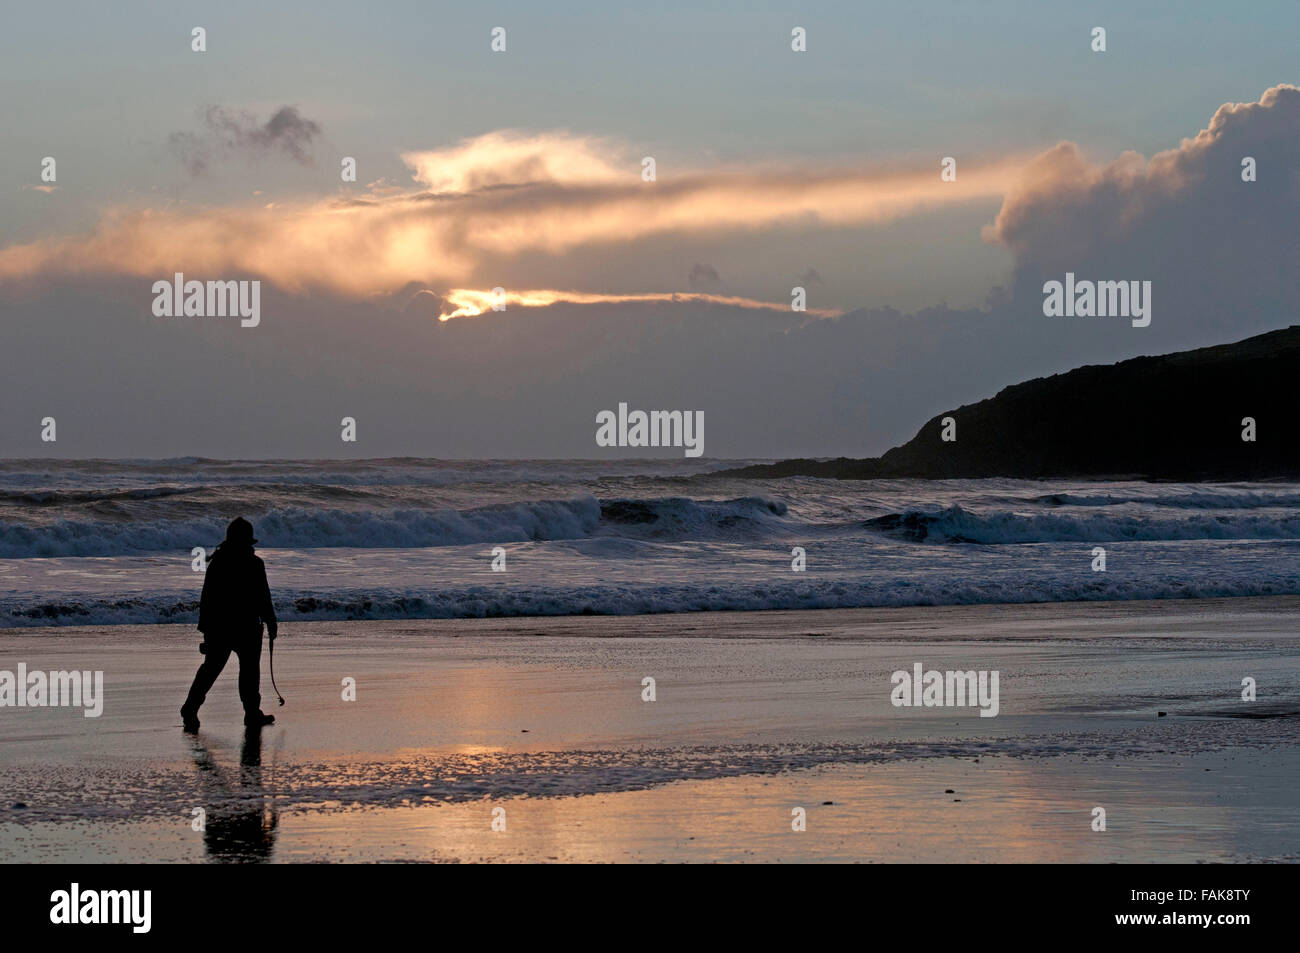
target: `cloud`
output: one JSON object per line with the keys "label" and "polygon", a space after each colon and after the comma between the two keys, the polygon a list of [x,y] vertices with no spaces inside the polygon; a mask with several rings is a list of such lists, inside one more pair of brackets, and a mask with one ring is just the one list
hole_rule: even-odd
{"label": "cloud", "polygon": [[321,130],[318,124],[303,117],[294,106],[282,106],[264,123],[260,123],[251,113],[210,105],[200,114],[204,129],[201,133],[175,132],[169,138],[169,143],[176,155],[193,175],[203,174],[216,159],[239,155],[251,158],[261,158],[272,153],[278,153],[302,165],[315,164],[309,150]]}
{"label": "cloud", "polygon": [[[179,271],[264,278],[291,292],[314,288],[355,296],[387,293],[411,281],[442,287],[474,281],[477,267],[527,253],[559,254],[580,247],[619,245],[658,235],[716,235],[815,223],[831,227],[870,226],[926,210],[1001,196],[1023,163],[1014,158],[965,165],[960,183],[941,183],[931,165],[865,169],[854,163],[684,169],[668,174],[661,162],[658,182],[643,182],[635,155],[604,140],[557,134],[529,136],[494,133],[440,151],[405,154],[415,180],[427,188],[273,203],[275,207],[170,207],[108,209],[91,233],[53,238],[0,250],[0,278],[96,273],[157,277]],[[255,143],[299,141],[282,132],[250,139]]]}
{"label": "cloud", "polygon": [[694,286],[704,284],[716,283],[720,281],[720,277],[716,269],[707,264],[695,263],[688,276],[688,283]]}
{"label": "cloud", "polygon": [[[1012,250],[1017,258],[1011,294],[1025,304],[1041,303],[1042,281],[1071,271],[1082,278],[1152,280],[1155,310],[1152,336],[1161,337],[1160,324],[1193,333],[1183,341],[1222,340],[1222,333],[1275,326],[1279,318],[1294,320],[1300,299],[1295,234],[1300,211],[1300,88],[1283,84],[1267,90],[1256,103],[1222,105],[1205,130],[1150,159],[1130,151],[1107,163],[1091,163],[1074,143],[1062,142],[1029,164],[983,237]],[[1243,159],[1255,159],[1258,181],[1242,181]]]}
{"label": "cloud", "polygon": [[935,376],[915,372],[917,324],[912,315],[854,314],[835,320],[810,320],[784,302],[745,305],[708,295],[650,295],[570,304],[564,291],[548,306],[528,308],[511,300],[508,311],[441,322],[429,319],[435,296],[416,292],[360,301],[338,297],[289,295],[264,286],[260,327],[241,329],[238,319],[154,318],[135,279],[71,280],[5,306],[0,352],[22,356],[0,377],[1,431],[12,456],[48,456],[52,450],[26,422],[54,413],[61,424],[56,453],[71,456],[338,457],[338,420],[348,414],[363,423],[364,454],[469,457],[592,457],[595,412],[627,399],[633,406],[699,408],[711,425],[708,456],[871,452],[911,436],[917,424],[976,381],[975,396],[1006,379],[972,360],[973,317],[954,314],[951,333],[966,336],[950,357],[926,363]]}
{"label": "cloud", "polygon": [[439,317],[449,306],[440,295],[428,289],[419,289],[407,297],[401,308],[403,314],[431,320]]}
{"label": "cloud", "polygon": [[376,196],[399,194],[407,189],[405,186],[392,181],[385,177],[381,177],[365,185],[368,194]]}
{"label": "cloud", "polygon": [[529,135],[514,131],[497,131],[464,141],[449,149],[405,152],[401,157],[413,171],[413,178],[436,193],[465,193],[498,187],[548,183],[555,185],[586,186],[629,181],[629,167],[624,158],[622,148],[605,139],[573,136],[563,132]]}
{"label": "cloud", "polygon": [[[1208,127],[1175,148],[1146,159],[1131,150],[1104,166],[1088,163],[1075,143],[1062,142],[1032,162],[1004,202],[995,222],[986,231],[986,238],[1012,248],[1020,257],[1032,257],[1038,249],[1085,254],[1096,247],[1131,237],[1145,221],[1190,198],[1193,190],[1208,190],[1221,196],[1248,198],[1240,175],[1244,156],[1266,159],[1262,179],[1271,176],[1293,186],[1290,175],[1300,151],[1300,88],[1284,84],[1268,89],[1257,103],[1223,105],[1216,111]],[[1070,240],[1066,245],[1058,239],[1063,231]]]}

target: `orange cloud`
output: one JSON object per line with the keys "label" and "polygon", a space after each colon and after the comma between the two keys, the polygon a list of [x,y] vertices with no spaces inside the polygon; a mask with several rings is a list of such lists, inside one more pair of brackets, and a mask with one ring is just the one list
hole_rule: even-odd
{"label": "orange cloud", "polygon": [[642,182],[640,158],[604,140],[560,134],[523,135],[498,131],[443,150],[403,155],[421,187],[395,193],[387,187],[356,197],[277,202],[265,207],[202,208],[183,205],[108,211],[90,234],[59,237],[0,249],[0,280],[50,274],[114,273],[154,278],[178,271],[199,275],[264,278],[289,291],[318,288],[355,297],[384,293],[414,281],[436,287],[472,281],[480,264],[531,252],[563,253],[579,247],[623,243],[662,234],[720,234],[810,222],[840,227],[877,224],[920,211],[1002,195],[1016,177],[1021,160],[963,164],[956,182],[940,182],[938,160],[924,168],[872,169],[833,165],[672,169],[660,163],[658,182]]}
{"label": "orange cloud", "polygon": [[498,131],[467,140],[449,149],[404,153],[401,158],[413,171],[413,178],[436,193],[463,193],[501,186],[544,182],[567,185],[609,184],[627,180],[631,167],[622,162],[623,150],[605,140],[557,134],[529,135],[511,131]]}

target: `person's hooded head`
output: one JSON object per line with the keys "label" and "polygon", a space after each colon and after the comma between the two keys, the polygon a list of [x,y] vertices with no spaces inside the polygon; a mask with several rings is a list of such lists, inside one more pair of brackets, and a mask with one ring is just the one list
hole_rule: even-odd
{"label": "person's hooded head", "polygon": [[224,549],[231,550],[245,548],[250,548],[258,541],[254,536],[252,524],[242,517],[236,517],[227,527],[225,539],[221,545]]}

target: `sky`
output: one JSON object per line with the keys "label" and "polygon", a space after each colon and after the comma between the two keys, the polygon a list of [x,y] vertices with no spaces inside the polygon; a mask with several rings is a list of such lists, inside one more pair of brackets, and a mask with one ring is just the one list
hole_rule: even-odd
{"label": "sky", "polygon": [[[928,417],[1025,379],[1092,363],[1229,341],[1296,322],[1300,104],[1293,54],[1300,4],[1175,3],[685,4],[186,3],[53,3],[7,10],[0,45],[0,313],[0,457],[587,457],[680,454],[597,447],[595,414],[618,406],[703,411],[706,457],[867,456],[907,440]],[[1069,272],[1091,279],[1152,281],[1153,322],[1043,316],[1043,282]],[[260,280],[260,321],[156,314],[154,284],[180,271],[190,280]],[[342,417],[357,420],[355,443],[340,440]],[[793,287],[805,288],[807,311],[791,311]],[[57,419],[57,440],[41,440],[44,418]],[[791,50],[793,28],[806,30],[806,51]],[[956,159],[955,180],[940,178],[943,157]],[[1106,51],[1094,51],[1093,28],[1106,29]],[[356,181],[342,180],[343,159],[355,159]],[[1241,180],[1245,156],[1257,165],[1255,181]],[[493,28],[505,29],[505,50],[491,49]],[[192,50],[193,28],[203,27],[206,50]]]}

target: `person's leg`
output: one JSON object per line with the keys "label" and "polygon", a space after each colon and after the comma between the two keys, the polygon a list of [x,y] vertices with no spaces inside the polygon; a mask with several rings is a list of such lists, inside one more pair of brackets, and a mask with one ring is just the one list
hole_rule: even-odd
{"label": "person's leg", "polygon": [[182,708],[182,713],[194,717],[205,700],[208,693],[223,669],[232,650],[229,646],[221,646],[210,641],[205,643],[207,648],[204,661],[198,669],[186,700]]}
{"label": "person's leg", "polygon": [[262,640],[260,634],[256,638],[243,641],[235,649],[240,664],[239,679],[239,692],[244,709],[246,723],[250,718],[261,719],[260,698],[260,656],[262,648]]}

